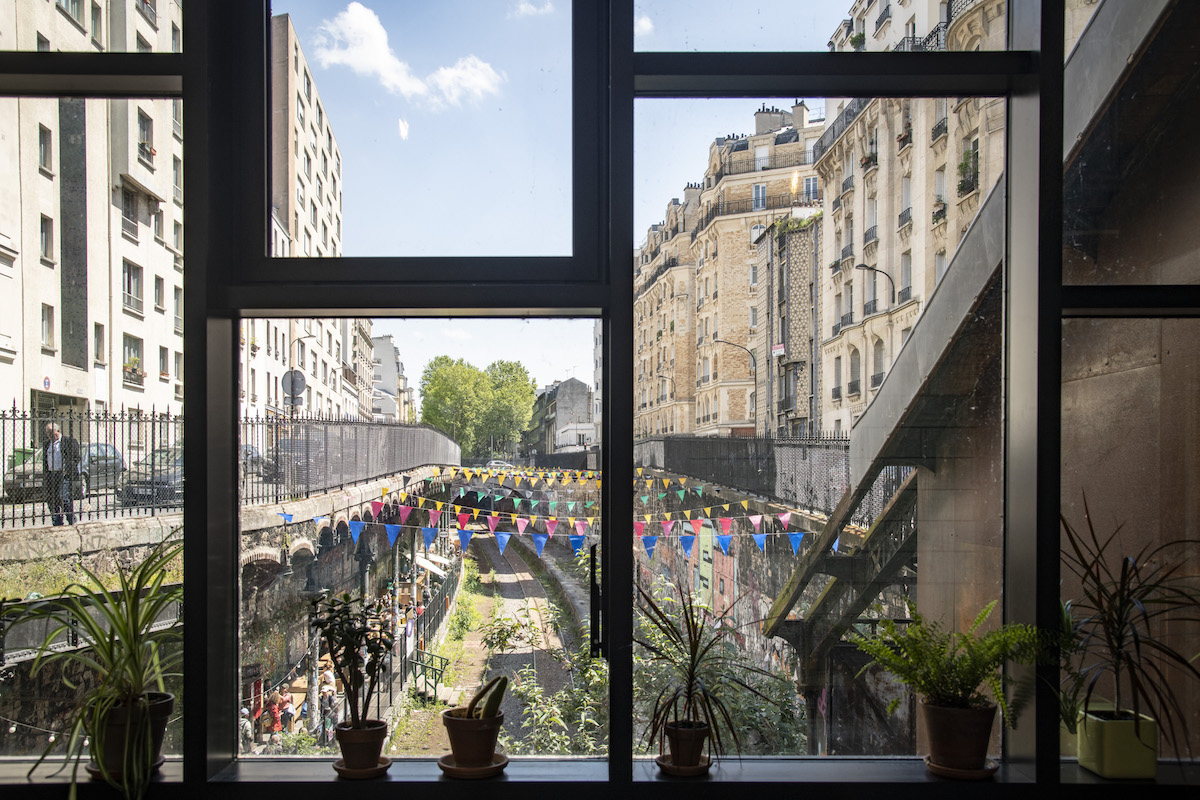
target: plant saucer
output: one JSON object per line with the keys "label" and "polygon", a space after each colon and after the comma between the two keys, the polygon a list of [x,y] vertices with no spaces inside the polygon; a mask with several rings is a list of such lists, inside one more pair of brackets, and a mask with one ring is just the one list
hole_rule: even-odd
{"label": "plant saucer", "polygon": [[392,762],[390,758],[385,756],[380,756],[377,766],[364,769],[355,769],[346,767],[343,759],[339,759],[334,762],[333,767],[340,777],[350,779],[369,779],[379,777],[385,775],[389,768]]}
{"label": "plant saucer", "polygon": [[692,777],[705,775],[711,766],[712,760],[710,756],[704,755],[698,765],[692,766],[675,766],[668,755],[662,754],[655,758],[656,763],[665,774],[677,777]]}
{"label": "plant saucer", "polygon": [[439,767],[447,777],[462,779],[482,779],[499,775],[505,768],[510,761],[504,753],[494,753],[491,764],[480,766],[465,767],[457,765],[452,754],[446,754],[439,758],[437,762]]}
{"label": "plant saucer", "polygon": [[926,767],[934,775],[945,778],[960,780],[984,780],[989,778],[999,769],[999,763],[992,759],[987,759],[983,768],[975,770],[958,769],[934,764],[927,754],[924,759]]}
{"label": "plant saucer", "polygon": [[[92,780],[104,780],[102,772],[98,764],[94,761],[90,761],[83,765]],[[165,763],[165,757],[160,755],[156,761],[151,765],[150,774],[157,774],[160,770],[161,766]],[[121,778],[121,772],[109,771],[112,778],[119,781]]]}

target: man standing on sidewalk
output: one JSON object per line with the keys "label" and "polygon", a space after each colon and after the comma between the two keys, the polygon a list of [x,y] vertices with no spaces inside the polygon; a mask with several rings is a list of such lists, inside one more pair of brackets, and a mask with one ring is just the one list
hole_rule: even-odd
{"label": "man standing on sidewalk", "polygon": [[50,511],[53,525],[60,526],[64,524],[64,513],[67,525],[76,523],[71,494],[75,477],[78,473],[81,459],[79,442],[71,437],[63,437],[60,427],[55,423],[47,423],[45,430],[46,434],[46,441],[43,447],[44,453],[44,486],[46,493],[46,501]]}

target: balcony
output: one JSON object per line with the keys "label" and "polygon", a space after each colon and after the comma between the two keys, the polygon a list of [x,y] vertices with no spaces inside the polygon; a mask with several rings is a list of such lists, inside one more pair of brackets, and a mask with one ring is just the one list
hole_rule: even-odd
{"label": "balcony", "polygon": [[842,396],[842,390],[840,386],[836,386],[831,388],[831,396],[834,401],[841,400]]}
{"label": "balcony", "polygon": [[978,188],[978,172],[977,170],[959,179],[958,186],[958,196],[963,197],[972,193]]}
{"label": "balcony", "polygon": [[913,291],[911,286],[905,286],[899,290],[897,297],[897,303],[905,303],[912,299]]}
{"label": "balcony", "polygon": [[898,228],[903,228],[906,226],[911,224],[912,220],[912,207],[907,207],[899,214],[898,221]]}
{"label": "balcony", "polygon": [[849,101],[830,126],[813,146],[813,161],[818,161],[833,144],[852,124],[857,117],[866,107],[871,100],[870,98],[854,98]]}
{"label": "balcony", "polygon": [[890,3],[885,6],[877,18],[875,24],[875,33],[878,33],[881,29],[891,18],[891,8]]}
{"label": "balcony", "polygon": [[874,389],[878,388],[881,384],[884,376],[884,372],[883,371],[872,374],[871,379],[871,388]]}
{"label": "balcony", "polygon": [[846,245],[842,248],[841,255],[842,260],[852,259],[854,254],[853,249],[852,243]]}
{"label": "balcony", "polygon": [[853,324],[854,320],[854,316],[852,311],[846,313],[841,316],[841,325],[843,329]]}
{"label": "balcony", "polygon": [[143,313],[143,301],[141,297],[127,292],[123,293],[123,305],[125,309],[132,311],[140,315]]}
{"label": "balcony", "polygon": [[832,273],[836,275],[840,273],[842,268],[842,261],[839,259],[831,263],[830,267]]}
{"label": "balcony", "polygon": [[843,194],[850,191],[854,188],[854,177],[852,173],[844,179],[842,183],[841,190]]}
{"label": "balcony", "polygon": [[904,132],[897,137],[897,149],[902,150],[911,145],[913,138],[911,127],[911,124],[907,123]]}
{"label": "balcony", "polygon": [[836,212],[842,210],[842,201],[839,196],[832,201],[832,212]]}
{"label": "balcony", "polygon": [[793,396],[781,398],[778,402],[777,407],[777,413],[784,413],[795,409],[795,397]]}
{"label": "balcony", "polygon": [[719,182],[724,176],[775,169],[788,168],[803,166],[808,164],[807,152],[803,149],[796,149],[791,152],[777,153],[762,158],[749,155],[727,158],[714,175],[714,182]]}
{"label": "balcony", "polygon": [[136,219],[122,216],[122,233],[135,241],[138,239],[138,224]]}
{"label": "balcony", "polygon": [[864,317],[877,313],[878,309],[878,299],[872,299],[864,303],[863,312]]}
{"label": "balcony", "polygon": [[945,203],[936,204],[932,213],[932,225],[936,225],[945,221],[947,211]]}
{"label": "balcony", "polygon": [[864,246],[865,246],[878,241],[878,234],[877,225],[873,225],[864,231]]}
{"label": "balcony", "polygon": [[122,372],[123,383],[127,385],[140,387],[144,386],[145,373],[135,368],[124,368]]}
{"label": "balcony", "polygon": [[724,200],[710,207],[690,234],[693,242],[717,217],[760,211],[781,210],[797,206],[819,206],[822,201],[822,194],[802,191],[755,198],[744,198],[736,200]]}
{"label": "balcony", "polygon": [[146,19],[151,25],[157,28],[157,22],[156,9],[153,3],[148,0],[135,0],[135,7]]}
{"label": "balcony", "polygon": [[848,381],[847,388],[847,396],[854,396],[860,394],[861,381],[856,379]]}
{"label": "balcony", "polygon": [[948,129],[948,119],[945,116],[935,123],[931,131],[931,143],[936,141],[940,138],[947,135]]}
{"label": "balcony", "polygon": [[138,143],[137,150],[138,158],[150,165],[153,165],[154,158],[156,154],[156,151],[149,142],[144,141]]}
{"label": "balcony", "polygon": [[878,166],[878,152],[870,152],[860,157],[860,167],[863,169],[864,173]]}
{"label": "balcony", "polygon": [[835,337],[840,334],[842,327],[841,323],[834,323],[832,326],[831,336]]}

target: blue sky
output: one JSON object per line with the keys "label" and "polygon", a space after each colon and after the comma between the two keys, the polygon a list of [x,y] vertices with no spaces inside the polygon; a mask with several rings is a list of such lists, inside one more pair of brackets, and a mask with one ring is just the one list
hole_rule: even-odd
{"label": "blue sky", "polygon": [[[571,183],[570,0],[441,0],[435,4],[381,0],[275,0],[272,13],[290,13],[343,156],[343,254],[350,256],[407,255],[566,255],[571,251]],[[635,47],[644,50],[821,50],[849,6],[841,0],[797,0],[756,8],[711,0],[638,0],[635,9]],[[394,333],[410,378],[415,382],[428,359],[444,353],[481,366],[501,357],[524,361],[540,384],[572,376],[591,382],[592,321],[421,320],[376,320],[376,333]],[[638,101],[635,119],[635,244],[662,217],[668,200],[681,195],[684,183],[701,179],[709,145],[717,135],[752,131],[753,113],[762,99],[694,101]],[[790,105],[793,97],[768,102]]]}

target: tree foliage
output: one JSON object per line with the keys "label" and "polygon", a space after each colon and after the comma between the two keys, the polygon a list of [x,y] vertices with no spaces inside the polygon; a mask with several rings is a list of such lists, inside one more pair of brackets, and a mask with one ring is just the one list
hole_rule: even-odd
{"label": "tree foliage", "polygon": [[498,360],[481,370],[463,359],[453,359],[448,356],[438,356],[427,364],[420,380],[422,399],[422,421],[443,430],[459,443],[465,456],[486,454],[494,447],[497,451],[506,452],[513,450],[530,418],[535,397],[534,386],[526,368],[519,362]]}

